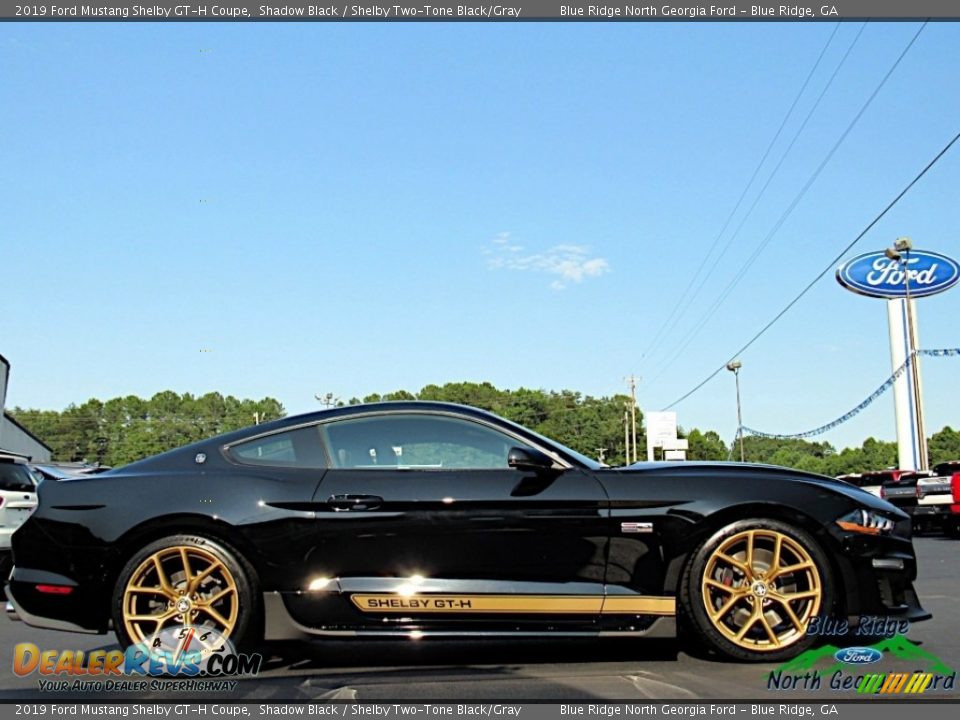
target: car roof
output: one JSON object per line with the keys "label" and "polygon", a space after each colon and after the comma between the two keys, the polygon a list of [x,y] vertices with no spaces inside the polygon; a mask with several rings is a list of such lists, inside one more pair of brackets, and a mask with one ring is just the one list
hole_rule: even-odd
{"label": "car roof", "polygon": [[467,405],[438,401],[398,400],[348,405],[284,417],[254,426],[249,426],[224,434],[213,439],[219,444],[233,442],[248,436],[271,433],[289,427],[293,427],[336,418],[384,412],[427,412],[450,413],[485,420],[492,420],[500,424],[506,423],[511,425],[515,424],[491,412]]}
{"label": "car roof", "polygon": [[0,452],[0,462],[9,462],[27,464],[29,457],[16,454],[4,452]]}

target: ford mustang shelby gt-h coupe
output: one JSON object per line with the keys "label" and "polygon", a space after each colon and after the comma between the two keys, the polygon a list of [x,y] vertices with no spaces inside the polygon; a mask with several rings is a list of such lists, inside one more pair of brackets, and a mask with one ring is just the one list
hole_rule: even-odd
{"label": "ford mustang shelby gt-h coupe", "polygon": [[734,659],[774,661],[795,655],[817,640],[807,629],[815,619],[869,616],[914,620],[928,619],[912,587],[916,566],[907,514],[850,484],[785,468],[716,463],[642,463],[623,468],[607,467],[509,421],[473,408],[432,402],[395,402],[345,407],[270,422],[168,452],[98,475],[40,484],[38,509],[13,537],[14,567],[7,589],[17,616],[33,626],[100,633],[113,629],[123,646],[150,641],[167,627],[186,626],[209,629],[240,644],[275,639],[357,636],[636,636],[674,633],[678,620],[711,650]]}

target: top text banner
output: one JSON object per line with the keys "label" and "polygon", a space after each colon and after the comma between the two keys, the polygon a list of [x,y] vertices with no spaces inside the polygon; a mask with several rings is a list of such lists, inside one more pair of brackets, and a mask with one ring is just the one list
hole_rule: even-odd
{"label": "top text banner", "polygon": [[749,3],[720,1],[716,4],[686,2],[588,2],[547,0],[519,0],[504,4],[488,4],[478,0],[453,3],[434,0],[427,4],[414,1],[385,0],[376,2],[352,2],[321,0],[289,0],[285,2],[215,2],[191,0],[191,4],[176,4],[109,0],[105,2],[43,1],[35,2],[0,0],[0,19],[30,21],[516,21],[544,20],[633,22],[640,21],[831,21],[847,19],[960,19],[960,3],[955,0],[835,0],[831,3],[824,2],[777,4],[755,0]]}

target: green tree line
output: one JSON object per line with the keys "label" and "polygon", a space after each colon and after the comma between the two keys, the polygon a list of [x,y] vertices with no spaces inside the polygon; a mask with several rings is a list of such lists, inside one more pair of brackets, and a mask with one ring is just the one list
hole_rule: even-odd
{"label": "green tree line", "polygon": [[[284,416],[286,412],[280,402],[270,397],[259,400],[239,399],[214,392],[199,396],[163,391],[146,400],[132,395],[103,402],[94,398],[80,405],[71,405],[61,412],[14,408],[12,415],[52,448],[55,460],[89,462],[117,466],[204,438]],[[460,403],[486,409],[554,439],[592,458],[602,455],[604,461],[614,466],[625,462],[624,414],[630,407],[630,397],[622,394],[596,397],[569,390],[553,391],[534,389],[501,390],[488,383],[460,382],[426,386],[416,393],[403,390],[351,399],[345,404],[418,399]],[[833,476],[882,469],[897,465],[897,443],[868,438],[860,447],[838,450],[829,443],[796,439],[744,438],[745,460],[781,465]],[[739,460],[739,445],[727,445],[715,431],[692,428],[679,433],[689,441],[688,460]],[[931,463],[960,459],[960,433],[947,426],[929,438]],[[641,457],[645,457],[646,440],[643,431],[643,414],[637,409],[638,447]]]}
{"label": "green tree line", "polygon": [[52,449],[53,459],[61,461],[78,461],[117,466],[196,441],[253,424],[283,417],[285,412],[281,403],[271,397],[257,401],[226,396],[213,392],[197,397],[187,393],[181,395],[171,391],[163,391],[147,399],[130,396],[103,401],[91,399],[78,406],[72,404],[61,412],[14,408],[11,414]]}

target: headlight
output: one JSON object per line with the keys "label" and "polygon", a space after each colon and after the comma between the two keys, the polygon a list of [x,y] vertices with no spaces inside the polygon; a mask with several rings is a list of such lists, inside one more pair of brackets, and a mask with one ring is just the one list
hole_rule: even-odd
{"label": "headlight", "polygon": [[895,525],[894,521],[872,510],[860,509],[855,510],[839,519],[835,522],[844,530],[864,534],[877,535],[889,533],[893,530]]}

